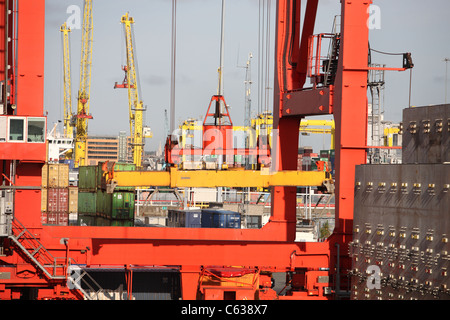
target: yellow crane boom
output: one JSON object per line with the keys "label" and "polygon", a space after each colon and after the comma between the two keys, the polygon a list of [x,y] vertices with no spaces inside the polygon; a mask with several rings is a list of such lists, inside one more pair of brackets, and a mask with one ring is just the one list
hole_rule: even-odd
{"label": "yellow crane boom", "polygon": [[126,48],[126,58],[127,62],[125,66],[121,68],[125,71],[125,78],[122,84],[115,84],[114,88],[128,88],[129,117],[130,125],[131,142],[133,153],[133,161],[137,168],[142,168],[142,159],[144,148],[144,135],[143,114],[145,110],[142,100],[140,100],[139,96],[136,65],[135,60],[135,56],[133,40],[132,27],[135,20],[126,13],[121,19],[121,23],[123,23],[125,36]]}
{"label": "yellow crane boom", "polygon": [[63,91],[64,95],[64,117],[63,121],[64,127],[64,136],[67,138],[73,138],[73,131],[72,118],[73,114],[72,107],[72,100],[71,77],[70,42],[69,33],[72,31],[67,26],[67,22],[60,26],[60,31],[62,32],[63,44],[63,63],[64,75],[63,79],[64,87]]}
{"label": "yellow crane boom", "polygon": [[88,119],[92,119],[92,117],[89,113],[90,101],[91,73],[92,61],[93,24],[92,7],[93,1],[91,0],[85,0],[84,5],[83,23],[82,32],[81,64],[80,69],[80,85],[78,93],[78,102],[76,120],[76,130],[75,153],[75,167],[86,165],[86,143],[88,128]]}

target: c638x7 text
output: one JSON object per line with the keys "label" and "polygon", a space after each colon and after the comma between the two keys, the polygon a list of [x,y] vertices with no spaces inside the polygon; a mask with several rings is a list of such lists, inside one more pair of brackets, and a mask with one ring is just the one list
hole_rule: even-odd
{"label": "c638x7 text", "polygon": [[246,304],[242,304],[240,305],[227,305],[225,309],[225,313],[227,314],[240,315],[264,315],[267,309],[267,305],[258,305]]}

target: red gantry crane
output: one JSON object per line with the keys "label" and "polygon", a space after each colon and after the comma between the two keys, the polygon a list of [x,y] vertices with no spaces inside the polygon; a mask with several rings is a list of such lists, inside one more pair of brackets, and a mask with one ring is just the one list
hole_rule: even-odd
{"label": "red gantry crane", "polygon": [[[54,226],[43,225],[40,220],[40,171],[45,161],[45,143],[31,144],[26,141],[1,142],[0,155],[1,185],[15,196],[1,212],[4,229],[0,236],[1,260],[0,299],[18,299],[29,287],[36,287],[36,299],[71,299],[92,298],[76,280],[94,270],[102,270],[103,266],[126,272],[128,298],[132,295],[133,271],[157,266],[175,268],[180,275],[182,299],[335,299],[347,297],[350,289],[344,280],[351,265],[348,255],[348,244],[352,238],[353,207],[355,166],[366,163],[368,44],[368,10],[371,0],[341,1],[341,30],[336,36],[335,56],[330,58],[337,64],[330,83],[315,83],[311,89],[305,87],[308,76],[308,62],[311,55],[310,40],[313,34],[319,0],[278,0],[276,20],[275,78],[273,118],[278,135],[274,142],[272,157],[277,173],[265,176],[251,171],[229,172],[222,170],[211,172],[183,172],[172,168],[165,172],[105,172],[104,178],[118,185],[147,185],[149,181],[170,187],[199,186],[238,186],[259,185],[272,186],[271,218],[262,229],[165,228]],[[336,227],[332,235],[324,242],[294,242],[296,229],[296,185],[321,185],[326,178],[323,172],[296,172],[300,120],[305,116],[333,114],[336,124]],[[18,90],[17,112],[24,120],[42,115],[43,111],[44,22],[45,0],[20,0],[17,11],[18,35],[15,39],[20,50],[17,54]],[[277,296],[270,283],[270,272],[287,272],[290,278],[290,288],[286,296]],[[5,55],[11,53],[4,40],[0,45],[0,61],[4,61]],[[1,17],[6,17],[7,8],[4,1],[0,5]],[[3,28],[11,24],[0,17],[0,24]],[[306,4],[304,18],[300,15],[302,3]],[[9,122],[8,115],[0,115],[0,121]],[[224,281],[235,285],[220,286]]]}

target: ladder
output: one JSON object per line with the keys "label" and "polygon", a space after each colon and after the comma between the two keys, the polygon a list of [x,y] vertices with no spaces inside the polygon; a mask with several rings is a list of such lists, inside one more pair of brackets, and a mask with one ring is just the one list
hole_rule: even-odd
{"label": "ladder", "polygon": [[66,264],[65,258],[57,258],[53,257],[32,233],[20,223],[17,219],[13,219],[12,224],[12,231],[9,237],[20,250],[44,275],[47,281],[52,280],[62,280],[66,279]]}
{"label": "ladder", "polygon": [[[47,281],[66,281],[67,287],[71,290],[77,290],[82,293],[85,300],[95,300],[99,299],[99,295],[103,294],[107,299],[114,300],[112,296],[100,286],[86,270],[75,264],[70,264],[71,260],[66,257],[54,257],[32,233],[21,223],[17,219],[13,219],[11,225],[11,233],[8,237],[21,251],[25,255],[25,259],[32,263],[37,269],[41,271]],[[88,291],[82,288],[88,288]]]}
{"label": "ladder", "polygon": [[328,64],[324,66],[325,70],[325,74],[324,83],[325,86],[329,86],[334,84],[335,78],[337,72],[340,50],[340,16],[335,16],[331,33],[333,36],[330,43],[328,51]]}
{"label": "ladder", "polygon": [[[369,132],[369,137],[371,137],[371,145],[376,146],[383,146],[383,141],[384,133],[382,130],[382,119],[384,111],[384,104],[383,106],[384,99],[385,77],[385,70],[370,70],[369,72],[368,87],[370,90],[372,101],[371,105],[372,105],[371,111],[369,114],[369,124],[371,127],[371,132]],[[381,153],[379,149],[373,149],[369,151],[371,163],[381,163],[382,161]],[[371,64],[371,67],[383,68],[387,67],[385,65],[375,64]]]}

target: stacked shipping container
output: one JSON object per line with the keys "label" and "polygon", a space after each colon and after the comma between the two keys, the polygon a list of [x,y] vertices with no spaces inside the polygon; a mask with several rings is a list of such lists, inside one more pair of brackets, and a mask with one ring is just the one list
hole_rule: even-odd
{"label": "stacked shipping container", "polygon": [[222,209],[202,209],[201,223],[203,228],[232,228],[237,229],[241,228],[241,217],[239,213]]}
{"label": "stacked shipping container", "polygon": [[[321,150],[320,149],[320,153],[313,153],[312,147],[305,147],[299,149],[297,165],[297,171],[318,171],[317,161],[321,161],[327,165],[331,173],[334,174],[334,169],[335,149]],[[325,171],[326,166],[324,166]]]}
{"label": "stacked shipping container", "polygon": [[[134,226],[135,195],[133,187],[128,187],[116,188],[112,194],[106,192],[106,180],[103,174],[102,167],[103,163],[101,162],[96,166],[83,166],[79,167],[78,223],[81,225],[100,226]],[[132,171],[136,169],[135,164],[119,163],[115,163],[114,171]]]}
{"label": "stacked shipping container", "polygon": [[180,210],[170,209],[168,212],[167,227],[176,227],[197,228],[202,228],[201,221],[201,209],[194,209]]}
{"label": "stacked shipping container", "polygon": [[215,208],[213,209],[205,209],[169,210],[168,214],[167,225],[169,227],[201,228],[226,228],[241,229],[241,217],[240,213],[222,209]]}
{"label": "stacked shipping container", "polygon": [[76,187],[69,187],[69,164],[45,164],[42,169],[41,200],[41,220],[43,224],[66,226],[69,224],[69,214],[78,212],[76,204],[78,200],[77,197],[78,192]]}

